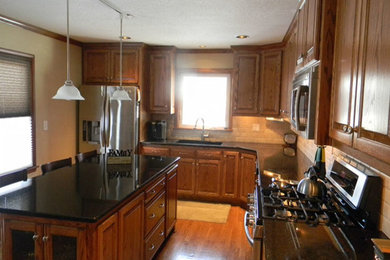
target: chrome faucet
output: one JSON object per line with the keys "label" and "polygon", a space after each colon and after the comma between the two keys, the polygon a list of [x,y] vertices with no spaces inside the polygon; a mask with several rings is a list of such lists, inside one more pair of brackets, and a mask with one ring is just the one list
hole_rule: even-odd
{"label": "chrome faucet", "polygon": [[205,137],[209,137],[209,134],[205,134],[204,123],[204,119],[202,118],[197,118],[195,124],[194,129],[196,129],[198,122],[200,119],[202,122],[202,128],[201,137],[201,141],[204,141],[205,139]]}

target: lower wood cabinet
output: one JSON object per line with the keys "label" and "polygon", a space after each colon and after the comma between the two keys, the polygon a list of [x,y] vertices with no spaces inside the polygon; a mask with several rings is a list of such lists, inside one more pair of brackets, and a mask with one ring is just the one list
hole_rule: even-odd
{"label": "lower wood cabinet", "polygon": [[31,218],[32,221],[19,220],[15,220],[5,217],[4,221],[3,252],[3,259],[83,259],[87,259],[86,250],[86,235],[85,228],[79,228],[39,222],[39,223],[34,222],[34,218]]}
{"label": "lower wood cabinet", "polygon": [[[205,148],[182,146],[148,146],[141,147],[144,154],[155,155],[181,157],[178,164],[177,175],[177,195],[179,199],[184,199],[208,201],[227,203],[244,206],[247,201],[247,193],[253,193],[255,185],[256,160],[257,158],[255,153],[251,152],[212,148]],[[161,150],[163,154],[158,154],[157,150]],[[151,154],[147,152],[152,150]]]}
{"label": "lower wood cabinet", "polygon": [[129,203],[120,210],[118,215],[119,223],[118,258],[119,260],[134,259],[144,259],[143,239],[144,241],[144,194],[142,193]]}
{"label": "lower wood cabinet", "polygon": [[220,197],[220,174],[222,166],[222,160],[215,160],[198,159],[196,166],[196,182],[195,195],[213,197]]}
{"label": "lower wood cabinet", "polygon": [[98,259],[101,260],[110,259],[114,260],[118,259],[117,253],[118,253],[117,247],[118,241],[118,226],[117,213],[110,217],[97,227],[97,232],[98,248],[97,246],[98,254]]}
{"label": "lower wood cabinet", "polygon": [[167,176],[166,203],[166,225],[165,229],[166,231],[166,235],[170,233],[174,228],[176,222],[177,216],[177,185],[178,187],[177,169],[176,169],[172,171],[167,175]]}
{"label": "lower wood cabinet", "polygon": [[2,255],[1,259],[20,259],[27,260],[31,259],[48,260],[66,259],[85,260],[93,259],[104,260],[152,259],[157,251],[174,227],[176,222],[177,192],[177,163],[145,188],[136,196],[128,201],[101,223],[90,223],[23,216],[8,214],[0,215],[0,227],[2,242]]}
{"label": "lower wood cabinet", "polygon": [[241,153],[240,155],[239,172],[240,184],[239,195],[240,199],[246,202],[248,193],[253,193],[255,185],[256,175],[255,177],[256,169],[256,156],[252,154],[245,153]]}

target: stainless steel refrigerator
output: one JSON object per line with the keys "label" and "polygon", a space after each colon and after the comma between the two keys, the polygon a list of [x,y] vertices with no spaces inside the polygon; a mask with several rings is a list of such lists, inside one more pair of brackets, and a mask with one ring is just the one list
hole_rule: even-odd
{"label": "stainless steel refrigerator", "polygon": [[130,150],[134,152],[137,149],[139,137],[139,107],[140,99],[138,87],[132,86],[122,87],[127,93],[131,100],[121,100],[113,98],[113,93],[121,88],[116,86],[82,86],[81,93],[85,100],[79,102],[79,152],[87,152],[95,149],[102,153],[108,153],[110,149],[121,151],[126,151]]}

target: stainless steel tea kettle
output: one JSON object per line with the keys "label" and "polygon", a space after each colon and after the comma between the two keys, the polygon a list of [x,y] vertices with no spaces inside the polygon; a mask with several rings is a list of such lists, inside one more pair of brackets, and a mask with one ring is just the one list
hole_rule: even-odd
{"label": "stainless steel tea kettle", "polygon": [[324,183],[321,179],[319,179],[317,174],[317,170],[315,166],[311,166],[305,174],[305,178],[302,179],[298,184],[297,188],[297,192],[306,196],[310,198],[318,197],[322,197],[326,195],[326,187]]}

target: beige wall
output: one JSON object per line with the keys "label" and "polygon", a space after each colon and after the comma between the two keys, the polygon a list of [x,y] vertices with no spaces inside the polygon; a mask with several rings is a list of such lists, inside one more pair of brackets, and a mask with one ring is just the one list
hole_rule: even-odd
{"label": "beige wall", "polygon": [[[66,79],[66,43],[58,40],[25,30],[21,28],[0,23],[0,48],[3,48],[26,53],[31,54],[35,56],[35,65],[34,80],[35,93],[34,97],[35,101],[36,131],[36,150],[37,164],[40,165],[47,162],[68,157],[74,157],[76,153],[76,101],[66,101],[52,100],[51,97],[54,96],[58,88],[63,85]],[[70,52],[71,79],[77,87],[81,85],[81,47],[71,45]],[[48,120],[48,131],[43,131],[43,121]]]}
{"label": "beige wall", "polygon": [[[282,122],[267,121],[264,117],[234,116],[232,119],[232,131],[209,131],[209,136],[208,140],[215,141],[255,142],[256,143],[283,143],[283,134],[290,131],[289,124]],[[209,69],[233,69],[233,53],[219,53],[215,54],[205,53],[178,53],[176,59],[176,66],[177,70],[194,68]],[[152,120],[167,120],[168,124],[168,139],[200,139],[200,131],[186,130],[175,129],[175,115],[167,116],[157,115],[153,115]]]}

